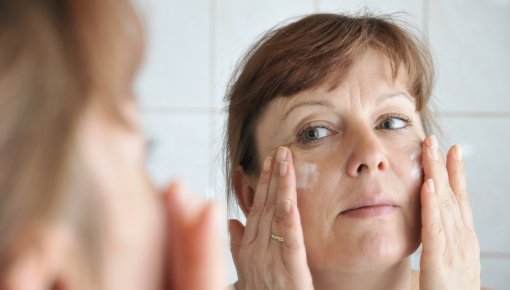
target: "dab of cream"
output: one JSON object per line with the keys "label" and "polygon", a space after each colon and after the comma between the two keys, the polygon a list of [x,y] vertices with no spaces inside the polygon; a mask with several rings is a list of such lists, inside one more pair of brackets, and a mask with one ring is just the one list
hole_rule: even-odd
{"label": "dab of cream", "polygon": [[418,150],[414,152],[409,156],[412,162],[413,162],[413,166],[410,173],[412,178],[416,179],[420,179],[422,175],[422,167],[420,158],[422,153],[421,150]]}
{"label": "dab of cream", "polygon": [[318,173],[316,164],[308,163],[301,163],[297,168],[297,174],[296,187],[299,188],[307,188],[314,187],[318,180],[319,176],[319,171]]}

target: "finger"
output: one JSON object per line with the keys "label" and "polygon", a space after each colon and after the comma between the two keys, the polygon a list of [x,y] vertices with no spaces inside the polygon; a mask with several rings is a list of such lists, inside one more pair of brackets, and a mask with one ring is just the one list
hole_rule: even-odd
{"label": "finger", "polygon": [[259,241],[264,245],[269,247],[270,243],[272,226],[276,208],[277,194],[277,190],[280,174],[280,163],[286,159],[288,149],[285,147],[279,147],[277,151],[275,161],[273,165],[272,170],[271,179],[269,183],[269,188],[267,192],[267,197],[265,205],[260,219],[259,228],[259,234],[260,238]]}
{"label": "finger", "polygon": [[247,243],[251,243],[257,238],[259,231],[259,227],[260,219],[264,209],[267,198],[270,180],[271,180],[272,168],[272,158],[268,156],[264,161],[258,182],[254,198],[254,201],[247,218],[244,238],[243,242]]}
{"label": "finger", "polygon": [[239,251],[241,247],[245,229],[241,222],[237,220],[231,219],[228,224],[228,228],[230,235],[230,247],[234,263],[237,270],[239,267],[238,259],[239,255]]}
{"label": "finger", "polygon": [[282,248],[290,241],[286,241],[287,227],[293,222],[288,220],[292,218],[290,212],[292,203],[296,203],[297,198],[294,166],[291,153],[287,148],[281,149],[286,151],[284,155],[279,155],[285,157],[277,165],[277,172],[276,196],[276,207],[274,216],[271,227],[271,233],[281,237],[284,239],[283,243],[278,241],[271,241],[272,253],[273,257],[277,257],[281,261],[275,261],[285,267],[282,252]]}
{"label": "finger", "polygon": [[421,212],[422,222],[422,233],[423,255],[427,255],[430,257],[437,257],[442,254],[445,248],[445,234],[438,202],[437,196],[435,193],[435,185],[433,179],[427,179],[422,186],[421,193],[421,204],[422,208]]}
{"label": "finger", "polygon": [[473,228],[473,222],[471,205],[468,197],[466,181],[464,168],[464,164],[462,158],[462,153],[460,145],[454,145],[449,151],[447,155],[447,167],[449,179],[450,184],[458,202],[461,214],[463,218],[464,222],[469,228]]}
{"label": "finger", "polygon": [[438,143],[435,136],[430,136],[424,143],[423,166],[425,176],[425,180],[430,179],[434,180],[435,193],[440,211],[441,215],[441,220],[447,233],[451,232],[455,227],[455,223],[461,219],[457,201],[450,187],[448,176],[444,162],[438,147]]}
{"label": "finger", "polygon": [[306,256],[306,252],[298,207],[296,202],[291,202],[291,200],[286,200],[285,205],[288,211],[288,217],[286,220],[286,225],[283,232],[284,239],[282,251],[283,262],[286,269],[292,277],[299,277],[304,284],[312,285],[311,274],[309,270]]}
{"label": "finger", "polygon": [[182,241],[181,248],[175,250],[180,253],[178,262],[180,279],[181,283],[178,286],[177,290],[198,290],[213,289],[218,290],[224,288],[225,282],[225,263],[223,253],[223,245],[221,225],[221,219],[218,208],[213,204],[208,204],[204,209],[200,217],[196,222],[189,225],[186,230],[182,232]]}
{"label": "finger", "polygon": [[167,236],[167,262],[168,272],[166,281],[170,289],[179,289],[183,285],[182,277],[180,273],[181,269],[179,264],[182,259],[180,251],[183,243],[182,239],[186,226],[186,218],[184,217],[185,211],[185,204],[183,200],[182,184],[174,182],[170,184],[164,195],[167,212],[167,221],[168,225]]}
{"label": "finger", "polygon": [[287,149],[288,151],[285,155],[285,159],[279,162],[278,171],[276,202],[276,209],[272,226],[273,232],[279,235],[283,232],[287,221],[290,217],[290,205],[297,202],[296,182],[295,171],[291,151]]}
{"label": "finger", "polygon": [[[284,240],[280,247],[283,265],[288,273],[293,277],[299,277],[301,282],[311,285],[311,277],[306,258],[306,254],[299,212],[297,206],[297,201],[296,178],[295,169],[293,161],[292,153],[289,149],[284,160],[280,162],[279,171],[277,202],[275,217],[273,224],[273,232],[283,237]],[[272,243],[275,245],[281,244],[279,243]]]}

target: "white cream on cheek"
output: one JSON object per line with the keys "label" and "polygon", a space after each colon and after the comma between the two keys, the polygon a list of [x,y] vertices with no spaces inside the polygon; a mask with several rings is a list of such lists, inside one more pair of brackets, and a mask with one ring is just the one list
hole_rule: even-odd
{"label": "white cream on cheek", "polygon": [[296,176],[296,187],[299,189],[307,188],[311,188],[315,187],[319,177],[319,173],[317,169],[317,164],[303,162],[297,166],[296,171],[297,175]]}
{"label": "white cream on cheek", "polygon": [[411,178],[415,180],[420,180],[422,177],[423,171],[422,173],[421,156],[422,152],[421,149],[419,149],[411,153],[409,157],[412,163],[412,166],[410,174]]}

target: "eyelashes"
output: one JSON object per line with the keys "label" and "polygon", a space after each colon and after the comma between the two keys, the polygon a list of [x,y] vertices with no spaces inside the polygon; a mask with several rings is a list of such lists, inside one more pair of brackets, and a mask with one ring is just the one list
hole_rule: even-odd
{"label": "eyelashes", "polygon": [[377,123],[376,129],[383,130],[396,130],[405,129],[413,125],[411,120],[408,116],[398,113],[390,113],[384,115],[380,117],[376,123]]}
{"label": "eyelashes", "polygon": [[331,129],[327,124],[323,124],[315,122],[317,123],[311,123],[307,124],[304,128],[299,131],[296,137],[296,141],[301,144],[306,145],[316,144],[323,139],[337,133]]}
{"label": "eyelashes", "polygon": [[[296,142],[302,145],[307,145],[312,146],[320,143],[327,138],[338,133],[329,123],[322,121],[315,121],[304,125],[298,132],[296,136]],[[375,130],[379,130],[392,132],[396,132],[407,129],[413,125],[412,120],[406,115],[398,113],[388,113],[379,117],[376,122]]]}

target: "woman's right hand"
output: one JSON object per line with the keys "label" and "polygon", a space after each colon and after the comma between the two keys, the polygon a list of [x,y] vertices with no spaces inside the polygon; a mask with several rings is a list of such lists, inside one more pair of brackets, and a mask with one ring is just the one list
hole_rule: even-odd
{"label": "woman's right hand", "polygon": [[[285,289],[302,290],[308,290],[313,289],[312,277],[307,263],[299,212],[297,206],[296,180],[294,166],[291,151],[285,147],[280,147],[276,155],[275,161],[270,157],[266,157],[259,179],[252,206],[247,217],[247,223],[245,228],[238,220],[231,220],[228,225],[231,238],[231,249],[239,280],[235,285],[237,290]],[[278,241],[278,237],[282,237],[284,241]]]}

